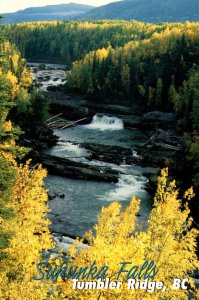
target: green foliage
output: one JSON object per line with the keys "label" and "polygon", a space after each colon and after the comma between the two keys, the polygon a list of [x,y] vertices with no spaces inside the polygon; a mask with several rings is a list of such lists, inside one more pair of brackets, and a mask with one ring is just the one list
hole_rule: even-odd
{"label": "green foliage", "polygon": [[28,109],[31,104],[31,96],[26,89],[22,88],[21,88],[17,95],[16,102],[17,108],[17,112],[19,113],[23,113],[27,112]]}
{"label": "green foliage", "polygon": [[[5,160],[5,158],[1,157],[0,158],[0,220],[6,221],[15,216],[13,209],[8,207],[7,205],[8,201],[10,201],[12,193],[12,190],[15,182],[16,176],[16,171],[13,167],[12,164]],[[11,232],[8,230],[4,231],[1,225],[0,226],[0,260],[1,260],[7,256],[5,251],[3,250],[9,245],[9,241],[11,237]]]}
{"label": "green foliage", "polygon": [[48,116],[48,104],[45,98],[40,92],[34,91],[33,91],[31,95],[31,106],[30,110],[29,115],[30,120],[35,124],[41,124],[43,123],[47,120]]}
{"label": "green foliage", "polygon": [[155,101],[156,105],[161,107],[162,105],[163,89],[163,83],[161,78],[158,78],[156,88],[156,94]]}
{"label": "green foliage", "polygon": [[52,61],[65,63],[69,66],[76,60],[83,58],[88,52],[112,45],[113,48],[124,46],[129,41],[142,39],[151,36],[156,30],[160,31],[166,28],[164,24],[157,25],[140,23],[135,21],[128,22],[122,21],[108,21],[100,21],[90,22],[86,21],[78,22],[79,21],[53,22],[24,23],[13,25],[1,25],[2,29],[11,42],[17,45],[23,55],[32,60],[37,59],[45,61],[47,60]]}
{"label": "green foliage", "polygon": [[180,116],[184,118],[184,124],[183,129],[186,130],[185,139],[186,144],[187,148],[187,158],[189,163],[192,168],[194,176],[193,177],[193,182],[196,187],[199,187],[199,67],[195,65],[189,71],[187,80],[183,82],[183,86],[180,89],[178,97],[180,101],[180,107],[179,112]]}
{"label": "green foliage", "polygon": [[[189,70],[191,70],[194,64],[198,64],[199,31],[198,23],[188,23],[182,24],[165,24],[162,28],[152,25],[143,29],[145,37],[148,31],[152,32],[152,27],[156,32],[146,38],[140,38],[139,41],[132,41],[121,47],[114,48],[110,47],[90,52],[81,60],[74,62],[68,82],[68,86],[73,88],[81,92],[90,94],[89,85],[94,87],[92,95],[104,99],[111,96],[116,97],[123,97],[140,101],[143,105],[147,105],[150,101],[150,105],[156,105],[157,108],[166,110],[169,109],[181,110],[181,105],[177,94],[183,83],[187,79]],[[99,55],[103,56],[103,59],[99,59]]]}
{"label": "green foliage", "polygon": [[13,127],[11,122],[6,120],[11,109],[16,105],[15,100],[17,89],[20,93],[20,88],[18,84],[20,81],[20,76],[23,71],[22,65],[24,61],[20,62],[20,57],[14,47],[5,41],[4,37],[0,36],[0,260],[5,259],[7,256],[5,249],[9,244],[11,236],[11,230],[3,224],[15,216],[14,210],[9,206],[9,202],[12,198],[13,188],[15,184],[17,173],[16,164],[13,158],[20,158],[26,153],[25,149],[20,147],[15,144],[15,140],[17,139],[21,132],[18,127]]}
{"label": "green foliage", "polygon": [[0,157],[0,167],[1,165],[0,172],[0,189],[1,199],[5,201],[7,201],[11,198],[10,197],[12,191],[12,187],[15,179],[16,172],[13,168],[12,170],[12,164],[4,159],[3,157]]}
{"label": "green foliage", "polygon": [[193,129],[199,132],[199,66],[195,66],[190,70],[189,75],[188,81],[187,83],[188,87],[187,88],[189,92],[188,98],[189,98],[188,102],[190,106],[192,109],[190,115],[193,125]]}
{"label": "green foliage", "polygon": [[11,92],[11,85],[9,81],[7,80],[5,75],[1,75],[3,76],[0,76],[0,137],[1,135],[1,129],[4,123],[8,113],[10,107],[14,106],[14,103],[12,99]]}
{"label": "green foliage", "polygon": [[195,130],[192,134],[188,133],[184,134],[186,135],[184,136],[187,148],[187,159],[189,163],[192,167],[194,174],[193,179],[193,183],[198,189],[199,185],[199,133],[196,131]]}
{"label": "green foliage", "polygon": [[[10,239],[12,235],[11,232],[5,232],[2,227],[1,225],[0,227],[0,258],[1,262],[2,260],[7,258],[8,256],[6,252],[3,250],[6,249],[9,245]],[[0,270],[1,272],[1,268],[0,266]]]}

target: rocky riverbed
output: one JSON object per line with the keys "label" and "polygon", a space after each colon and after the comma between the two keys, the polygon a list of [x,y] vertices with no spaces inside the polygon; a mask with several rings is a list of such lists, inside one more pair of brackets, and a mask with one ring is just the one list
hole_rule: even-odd
{"label": "rocky riverbed", "polygon": [[[38,129],[38,139],[26,142],[36,150],[32,152],[34,159],[34,163],[41,162],[47,168],[49,175],[46,181],[46,186],[49,190],[49,205],[51,209],[49,216],[52,222],[51,228],[58,246],[61,242],[63,248],[63,237],[83,236],[84,232],[90,229],[96,224],[98,215],[102,206],[106,206],[112,201],[121,201],[124,208],[128,204],[132,196],[135,195],[142,200],[138,221],[142,228],[146,226],[149,213],[152,205],[149,192],[153,194],[155,189],[158,171],[158,167],[163,167],[165,163],[175,170],[181,168],[181,151],[165,148],[154,143],[148,143],[152,135],[160,128],[166,131],[175,128],[176,118],[174,114],[154,111],[148,112],[136,106],[123,101],[122,105],[117,102],[113,104],[108,101],[96,104],[93,100],[88,100],[76,95],[67,95],[64,90],[63,71],[65,75],[64,67],[47,66],[48,69],[40,70],[34,65],[34,74],[36,82],[44,92],[45,99],[50,103],[50,111],[52,115],[61,114],[61,118],[70,123],[83,119],[80,123],[62,130],[58,129],[53,131],[46,126]],[[60,80],[55,80],[55,76]]]}

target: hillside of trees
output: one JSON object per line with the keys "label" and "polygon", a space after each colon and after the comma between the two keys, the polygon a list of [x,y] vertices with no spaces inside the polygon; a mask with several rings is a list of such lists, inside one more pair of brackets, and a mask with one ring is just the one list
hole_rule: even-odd
{"label": "hillside of trees", "polygon": [[[38,284],[31,281],[35,263],[39,262],[41,252],[53,246],[48,226],[49,222],[46,216],[48,209],[46,205],[47,199],[47,193],[45,189],[43,180],[46,175],[46,171],[39,166],[34,169],[30,167],[30,160],[22,164],[22,160],[30,149],[19,146],[18,141],[19,137],[22,133],[20,129],[17,125],[17,113],[23,111],[30,115],[34,112],[34,107],[30,90],[32,83],[32,76],[26,67],[26,61],[21,56],[15,45],[10,44],[0,33],[0,270],[1,274],[0,279],[0,299],[32,299],[32,293],[36,299],[42,299],[41,295],[45,292],[47,293],[48,288],[40,285],[38,290]],[[14,123],[10,119],[10,112],[16,108]]]}
{"label": "hillside of trees", "polygon": [[148,109],[156,109],[166,111],[175,112],[178,116],[178,129],[181,134],[186,132],[186,138],[188,149],[188,157],[193,166],[195,176],[193,182],[197,187],[199,183],[199,167],[198,163],[199,159],[198,153],[199,145],[198,143],[199,125],[199,59],[198,55],[199,49],[199,24],[187,22],[184,24],[179,23],[174,26],[168,24],[163,31],[154,33],[151,37],[137,41],[132,41],[121,47],[114,48],[110,46],[88,53],[82,60],[74,62],[70,75],[68,79],[67,88],[87,95],[96,99],[107,99],[108,97],[124,99],[128,98],[131,103],[138,103],[143,107],[148,107]]}
{"label": "hillside of trees", "polygon": [[9,24],[16,23],[26,22],[41,21],[62,20],[67,20],[71,19],[76,18],[81,15],[93,8],[93,6],[86,5],[73,3],[68,3],[70,4],[49,5],[41,7],[32,7],[12,13],[6,13],[5,12],[4,17],[0,22],[1,23],[11,23]]}
{"label": "hillside of trees", "polygon": [[98,7],[93,9],[89,11],[85,14],[79,17],[82,19],[92,20],[95,19],[97,20],[102,19],[117,19],[130,20],[134,19],[138,21],[145,22],[151,22],[155,23],[164,22],[183,22],[187,20],[192,21],[199,21],[199,4],[198,0],[174,0],[176,1],[168,0],[123,0],[125,1],[113,2],[104,6]]}
{"label": "hillside of trees", "polygon": [[129,98],[133,101],[138,100],[142,102],[145,106],[150,105],[156,105],[161,109],[168,109],[172,107],[172,97],[170,88],[174,86],[177,91],[186,79],[187,79],[192,68],[197,70],[198,60],[199,35],[198,31],[199,27],[198,23],[193,23],[187,22],[184,24],[178,23],[173,26],[169,24],[164,26],[161,31],[157,28],[151,36],[141,39],[136,39],[127,43],[122,47],[113,47],[110,45],[89,53],[81,60],[74,62],[69,79],[68,85],[82,93],[104,99],[110,96],[124,98]]}
{"label": "hillside of trees", "polygon": [[159,32],[164,30],[166,26],[165,24],[161,24],[157,25],[153,24],[142,23],[134,21],[130,22],[124,21],[102,21],[90,22],[84,21],[80,22],[76,21],[66,22],[51,22],[25,23],[13,25],[1,25],[1,27],[10,41],[17,45],[24,57],[33,60],[37,60],[61,62],[66,64],[69,66],[76,60],[83,58],[89,51],[107,47],[110,46],[114,48],[124,46],[128,41],[137,40],[148,38],[155,32]]}

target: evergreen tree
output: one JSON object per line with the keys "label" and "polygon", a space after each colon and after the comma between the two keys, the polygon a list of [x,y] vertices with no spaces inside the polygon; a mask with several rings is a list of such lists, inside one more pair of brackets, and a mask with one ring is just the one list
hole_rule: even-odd
{"label": "evergreen tree", "polygon": [[160,77],[157,81],[156,89],[156,93],[155,102],[157,106],[161,108],[163,104],[163,97],[162,99],[163,95],[163,83],[161,78]]}

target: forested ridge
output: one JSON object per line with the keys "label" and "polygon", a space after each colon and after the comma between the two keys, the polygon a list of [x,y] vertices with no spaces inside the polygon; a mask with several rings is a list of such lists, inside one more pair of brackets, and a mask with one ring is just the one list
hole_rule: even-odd
{"label": "forested ridge", "polygon": [[[153,24],[142,23],[135,21],[130,22],[124,21],[110,21],[97,21],[93,22],[85,21],[80,22],[76,21],[56,22],[32,22],[13,25],[1,25],[2,29],[10,40],[19,47],[22,54],[27,58],[33,60],[39,60],[59,62],[65,63],[70,68],[71,63],[82,58],[90,51],[110,46],[114,48],[124,46],[128,41],[137,40],[148,38],[155,32],[161,32],[166,28],[166,24],[161,24],[157,25]],[[174,24],[169,26],[174,26]]]}

